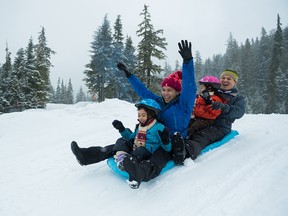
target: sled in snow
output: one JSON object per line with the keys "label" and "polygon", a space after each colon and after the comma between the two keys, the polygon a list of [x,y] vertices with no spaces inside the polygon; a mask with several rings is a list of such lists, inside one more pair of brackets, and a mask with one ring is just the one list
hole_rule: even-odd
{"label": "sled in snow", "polygon": [[[223,145],[239,134],[238,131],[234,130],[233,130],[228,134],[225,137],[219,141],[213,143],[209,145],[201,151],[200,155],[219,147]],[[107,161],[108,166],[116,173],[123,177],[127,179],[129,179],[129,174],[125,171],[119,170],[115,161],[113,157],[110,157]],[[171,160],[172,161],[168,161],[168,162],[164,168],[162,170],[160,174],[162,174],[168,170],[169,170],[175,166],[174,162]]]}

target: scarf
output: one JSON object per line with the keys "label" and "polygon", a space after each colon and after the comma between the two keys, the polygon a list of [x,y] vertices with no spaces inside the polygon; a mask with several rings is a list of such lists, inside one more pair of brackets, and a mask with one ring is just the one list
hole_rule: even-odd
{"label": "scarf", "polygon": [[156,123],[156,119],[151,119],[151,120],[147,122],[147,125],[146,123],[143,127],[140,123],[138,129],[138,133],[136,134],[134,142],[133,149],[134,151],[137,147],[144,146],[145,146],[146,140],[146,134],[147,130],[148,130]]}

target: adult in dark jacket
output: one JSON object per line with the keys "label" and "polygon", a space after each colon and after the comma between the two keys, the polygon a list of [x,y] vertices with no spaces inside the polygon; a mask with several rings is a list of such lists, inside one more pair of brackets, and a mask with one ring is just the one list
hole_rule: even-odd
{"label": "adult in dark jacket", "polygon": [[185,151],[185,157],[178,157],[177,164],[183,164],[185,158],[189,157],[194,160],[201,152],[206,146],[220,140],[231,131],[232,124],[236,119],[240,119],[245,113],[245,104],[244,97],[240,95],[238,90],[236,87],[238,80],[238,75],[236,71],[232,70],[225,70],[221,75],[220,79],[221,83],[220,89],[218,91],[218,95],[222,98],[223,102],[213,102],[210,107],[215,110],[221,110],[221,114],[216,118],[213,125],[204,128],[198,131],[192,135],[188,134],[187,138],[184,140],[180,137],[178,137],[177,145],[182,146]]}

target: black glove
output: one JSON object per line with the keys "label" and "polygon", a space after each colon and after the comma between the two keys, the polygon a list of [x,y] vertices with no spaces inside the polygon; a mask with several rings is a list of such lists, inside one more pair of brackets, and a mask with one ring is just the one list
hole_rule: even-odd
{"label": "black glove", "polygon": [[190,41],[188,46],[188,42],[186,39],[185,42],[182,40],[181,39],[181,44],[179,41],[178,46],[180,50],[178,51],[182,57],[183,59],[183,63],[186,64],[193,58],[192,55],[191,47],[191,43]]}
{"label": "black glove", "polygon": [[121,134],[125,129],[125,128],[122,123],[122,122],[118,120],[114,120],[112,123],[112,124],[116,130],[117,129]]}
{"label": "black glove", "polygon": [[117,62],[117,68],[125,73],[125,76],[128,78],[132,75],[127,69],[125,65],[123,63],[119,62],[118,64]]}
{"label": "black glove", "polygon": [[158,133],[160,137],[163,144],[166,145],[170,143],[169,130],[165,127],[163,131],[162,132],[159,130],[158,129]]}
{"label": "black glove", "polygon": [[206,101],[204,102],[208,105],[212,104],[212,100],[210,95],[208,91],[206,90],[202,91],[203,92],[199,95]]}
{"label": "black glove", "polygon": [[215,110],[221,110],[225,113],[229,112],[230,108],[231,107],[227,104],[226,104],[219,102],[213,102],[211,106],[212,109]]}

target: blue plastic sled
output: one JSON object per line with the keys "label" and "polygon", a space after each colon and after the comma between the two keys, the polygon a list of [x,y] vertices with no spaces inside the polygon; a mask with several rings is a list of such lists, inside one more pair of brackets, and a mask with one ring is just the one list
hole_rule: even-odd
{"label": "blue plastic sled", "polygon": [[[219,141],[213,143],[209,145],[201,151],[200,155],[219,147],[226,143],[233,138],[238,135],[239,135],[238,131],[234,130],[233,130],[228,134],[225,137]],[[108,166],[116,173],[123,177],[127,179],[129,178],[129,174],[127,172],[119,170],[117,167],[117,165],[113,157],[110,157],[107,161]],[[162,170],[160,174],[161,174],[169,170],[175,166],[174,162],[171,160],[172,161],[168,161],[168,162],[164,168]]]}

